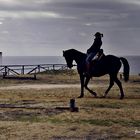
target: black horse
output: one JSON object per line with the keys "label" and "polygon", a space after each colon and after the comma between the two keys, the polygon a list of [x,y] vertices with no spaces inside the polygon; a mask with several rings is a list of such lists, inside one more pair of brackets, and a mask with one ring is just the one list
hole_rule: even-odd
{"label": "black horse", "polygon": [[95,64],[93,69],[91,71],[91,75],[90,77],[85,75],[86,69],[86,62],[85,62],[87,55],[84,53],[78,51],[74,49],[68,49],[70,50],[63,51],[63,56],[64,56],[68,67],[71,68],[73,67],[73,60],[74,62],[74,59],[77,64],[77,69],[80,76],[81,86],[81,93],[79,97],[80,98],[84,96],[84,87],[92,94],[96,97],[98,95],[90,89],[88,88],[88,84],[91,77],[98,77],[102,76],[106,74],[109,74],[110,78],[110,84],[103,97],[107,97],[106,96],[114,84],[115,81],[118,86],[121,94],[120,99],[122,99],[124,98],[124,94],[121,82],[120,81],[117,77],[117,75],[121,67],[122,62],[124,66],[124,80],[127,81],[129,80],[129,69],[130,69],[128,61],[125,58],[121,57],[120,58],[112,55],[105,55]]}

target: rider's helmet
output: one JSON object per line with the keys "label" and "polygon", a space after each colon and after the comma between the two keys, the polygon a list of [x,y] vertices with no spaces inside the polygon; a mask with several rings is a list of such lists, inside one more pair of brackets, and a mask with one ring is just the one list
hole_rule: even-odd
{"label": "rider's helmet", "polygon": [[99,32],[96,32],[94,36],[97,37],[103,37],[103,34]]}

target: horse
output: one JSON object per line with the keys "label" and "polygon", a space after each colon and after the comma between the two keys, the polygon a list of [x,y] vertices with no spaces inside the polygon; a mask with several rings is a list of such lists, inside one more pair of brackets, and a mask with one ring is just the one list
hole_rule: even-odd
{"label": "horse", "polygon": [[123,70],[124,80],[127,82],[129,79],[129,75],[130,67],[128,62],[126,58],[122,57],[118,57],[113,55],[103,55],[100,60],[95,63],[94,68],[91,69],[91,73],[90,76],[85,75],[86,69],[86,61],[87,54],[86,54],[74,49],[70,49],[68,50],[63,51],[63,57],[65,58],[68,68],[71,68],[75,65],[73,65],[73,61],[75,61],[77,65],[77,70],[79,74],[80,78],[81,88],[81,92],[79,97],[77,98],[81,98],[84,97],[84,88],[90,92],[90,93],[96,97],[97,97],[97,94],[90,89],[89,90],[88,84],[91,78],[94,77],[99,77],[108,74],[110,78],[110,82],[109,86],[105,92],[103,96],[103,98],[105,98],[112,87],[113,87],[114,83],[115,82],[118,86],[120,90],[120,99],[123,99],[124,97],[124,93],[121,82],[120,81],[117,76],[120,69],[123,63]]}

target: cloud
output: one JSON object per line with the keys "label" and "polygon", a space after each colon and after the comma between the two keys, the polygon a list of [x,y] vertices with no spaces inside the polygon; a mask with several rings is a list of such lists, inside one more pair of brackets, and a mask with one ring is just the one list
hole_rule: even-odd
{"label": "cloud", "polygon": [[11,7],[20,5],[22,3],[18,0],[0,0],[1,7],[2,6],[6,6]]}
{"label": "cloud", "polygon": [[58,18],[65,19],[75,19],[75,17],[69,16],[59,15],[61,14],[49,11],[18,11],[14,10],[16,11],[9,11],[11,12],[7,11],[0,11],[0,18],[28,18],[26,19],[31,18],[29,19],[36,18],[56,18],[60,19]]}
{"label": "cloud", "polygon": [[140,1],[138,0],[119,0],[120,3],[129,4],[131,4],[139,6],[140,5]]}
{"label": "cloud", "polygon": [[[49,48],[49,51],[52,49],[52,52],[47,52],[45,53],[49,53],[57,52],[54,50],[59,50],[60,53],[62,49],[73,48],[79,49],[85,51],[92,43],[93,39],[94,39],[92,35],[97,31],[100,31],[104,33],[103,44],[105,49],[116,53],[117,49],[123,53],[126,53],[126,48],[128,49],[127,52],[131,53],[132,49],[131,47],[133,44],[133,52],[137,53],[138,47],[140,43],[139,37],[140,31],[140,21],[139,17],[140,9],[140,1],[138,0],[100,0],[37,0],[0,0],[0,22],[1,34],[0,43],[6,44],[2,46],[9,48],[10,47],[19,48],[15,45],[20,46],[27,48],[26,46],[33,48],[40,49]],[[44,50],[42,53],[45,54]]]}

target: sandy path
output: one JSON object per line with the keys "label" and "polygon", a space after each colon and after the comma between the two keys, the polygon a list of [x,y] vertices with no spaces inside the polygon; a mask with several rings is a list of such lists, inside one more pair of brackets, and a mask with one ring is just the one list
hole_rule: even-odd
{"label": "sandy path", "polygon": [[16,85],[4,87],[0,87],[0,90],[4,90],[17,89],[45,89],[60,88],[80,88],[80,85],[78,84],[19,84],[21,85]]}
{"label": "sandy path", "polygon": [[[19,84],[17,85],[12,85],[8,86],[0,87],[0,90],[4,90],[17,89],[46,89],[61,88],[80,88],[80,84]],[[100,84],[89,84],[88,87],[93,88],[94,87],[98,87],[96,86],[101,87],[106,87],[106,85],[102,84],[98,85]]]}

